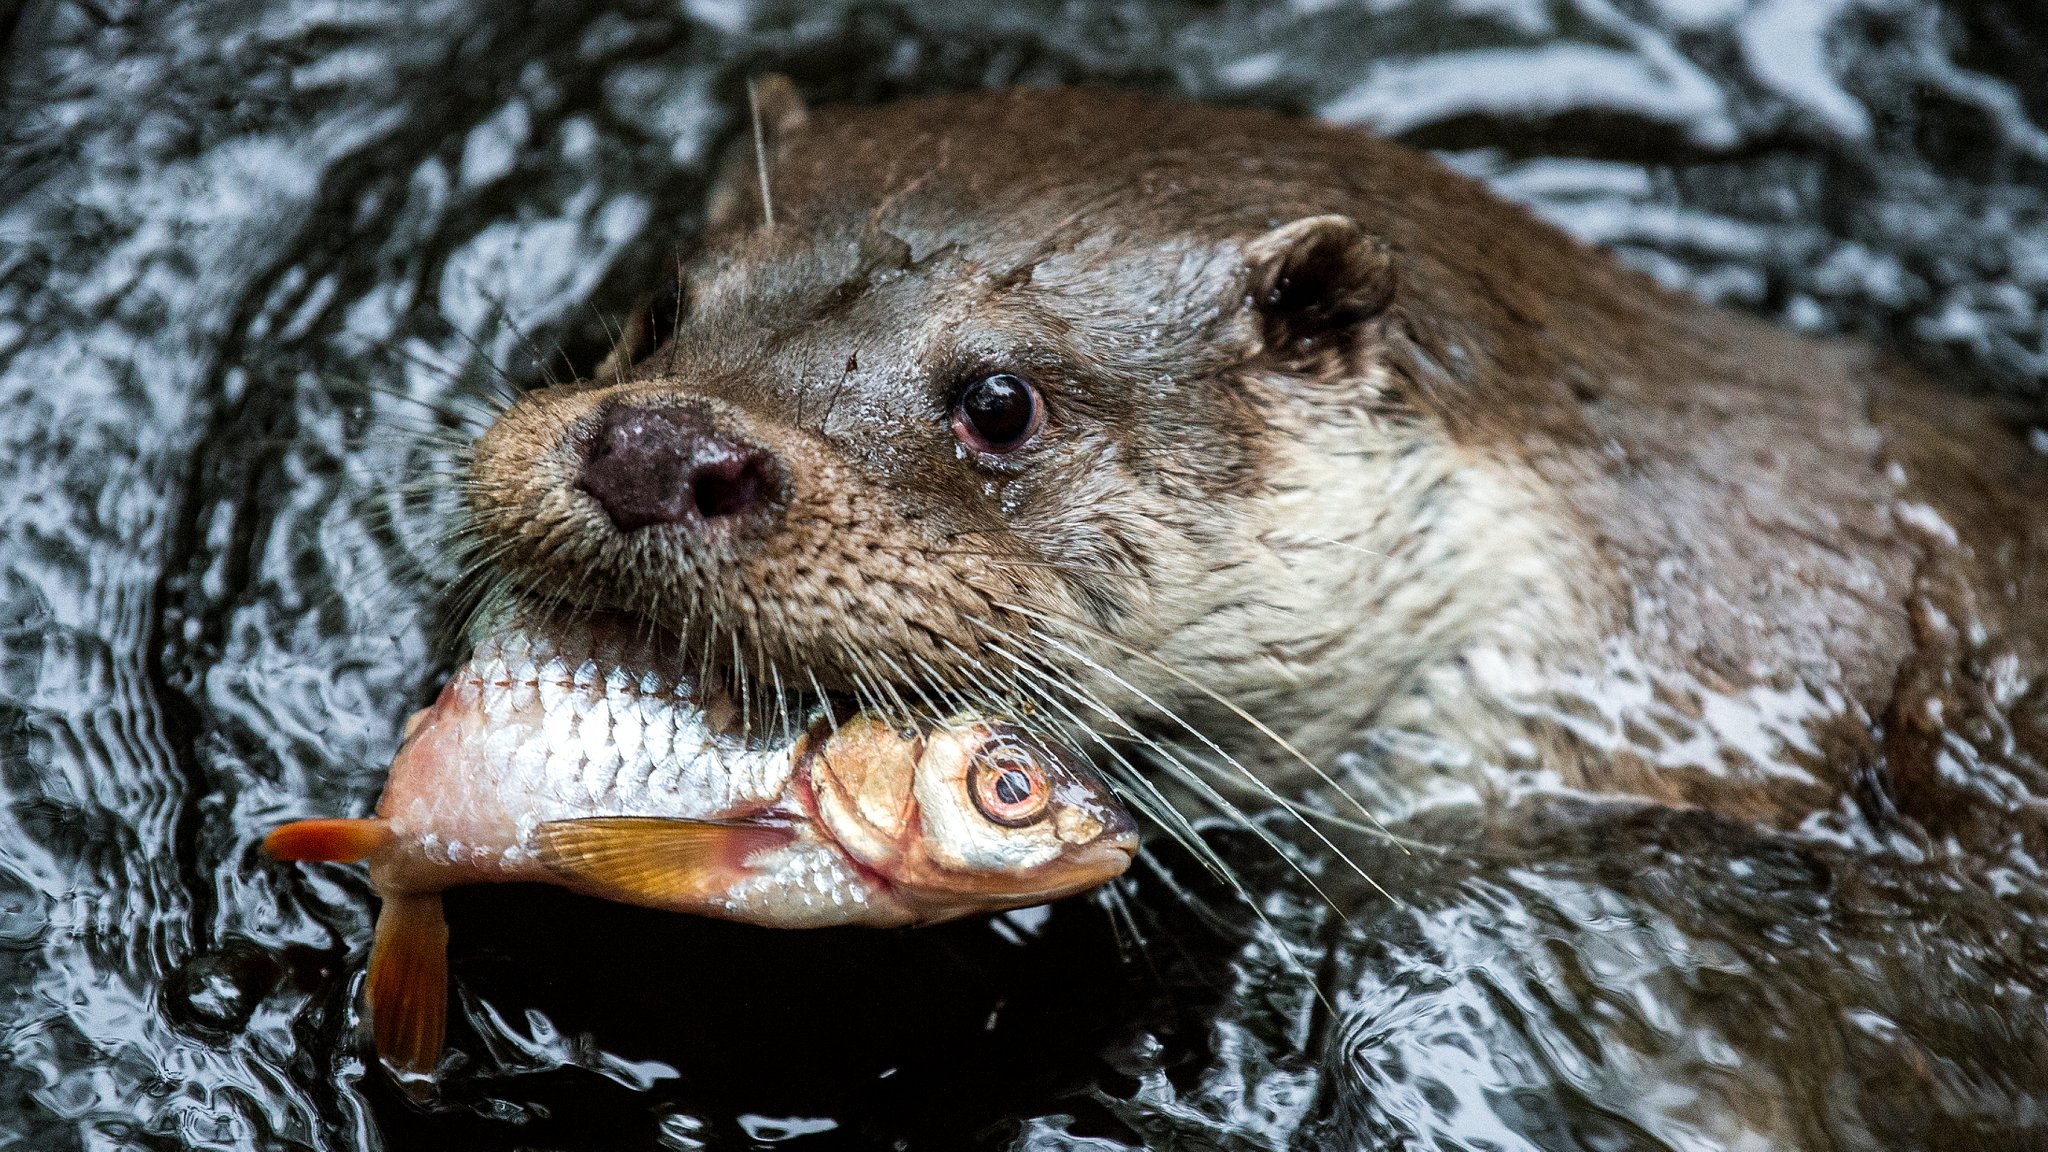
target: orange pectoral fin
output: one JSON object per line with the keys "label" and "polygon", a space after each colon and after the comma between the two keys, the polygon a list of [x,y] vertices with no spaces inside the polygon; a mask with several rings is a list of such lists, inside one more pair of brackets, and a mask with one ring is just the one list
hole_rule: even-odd
{"label": "orange pectoral fin", "polygon": [[367,1000],[376,1053],[401,1074],[430,1075],[439,1064],[444,1044],[447,1004],[447,952],[448,934],[440,893],[398,893],[386,897],[376,923],[367,979]]}
{"label": "orange pectoral fin", "polygon": [[546,822],[537,829],[539,861],[551,871],[590,893],[630,903],[666,909],[686,909],[720,892],[743,872],[748,855],[788,843],[796,835],[790,827],[774,824],[679,820],[650,817],[600,817]]}
{"label": "orange pectoral fin", "polygon": [[289,861],[358,862],[373,855],[391,843],[394,835],[387,823],[380,819],[323,818],[294,821],[274,829],[264,840],[264,848],[273,858]]}

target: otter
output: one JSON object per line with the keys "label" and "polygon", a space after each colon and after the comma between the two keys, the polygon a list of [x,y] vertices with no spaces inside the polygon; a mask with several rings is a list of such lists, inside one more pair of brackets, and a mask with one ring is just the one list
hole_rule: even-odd
{"label": "otter", "polygon": [[467,484],[472,528],[508,596],[565,610],[625,611],[684,640],[705,667],[761,701],[846,696],[872,708],[941,711],[962,698],[1034,717],[1122,762],[1206,763],[1299,793],[1343,766],[1390,781],[1491,790],[1513,774],[1788,826],[1843,801],[1924,816],[1943,786],[1947,731],[1986,731],[2010,763],[2039,766],[2048,632],[2048,481],[2037,433],[1988,400],[1962,398],[1878,349],[1797,335],[1674,293],[1417,152],[1337,126],[1096,89],[984,92],[812,111],[779,79],[761,86],[755,137],[729,156],[700,241],[594,379],[525,393],[475,443]]}

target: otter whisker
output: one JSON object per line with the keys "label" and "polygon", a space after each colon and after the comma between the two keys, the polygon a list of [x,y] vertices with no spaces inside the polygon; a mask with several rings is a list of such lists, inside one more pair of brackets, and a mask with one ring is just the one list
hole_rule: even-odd
{"label": "otter whisker", "polygon": [[[496,319],[526,345],[535,367],[551,387],[563,382],[555,376],[548,363],[551,359],[558,358],[569,371],[571,382],[576,379],[573,362],[558,342],[554,342],[553,356],[544,353],[532,336],[513,319],[511,311],[502,295],[493,296],[487,286],[477,284],[473,279],[468,282],[495,309]],[[450,328],[476,351],[485,364],[491,363],[488,353],[467,331],[451,323]],[[511,379],[502,373],[508,386]]]}
{"label": "otter whisker", "polygon": [[504,545],[498,545],[486,551],[472,553],[451,576],[447,582],[447,589],[459,593],[470,581],[494,574],[497,565],[509,548]]}
{"label": "otter whisker", "polygon": [[[1346,788],[1278,733],[1234,702],[1150,653],[1134,648],[1108,633],[1073,618],[1050,614],[1012,604],[1000,604],[1003,608],[1050,623],[1061,623],[1084,630],[1128,655],[1163,671],[1224,707],[1307,768],[1332,789],[1352,803],[1354,807],[1372,823],[1391,836],[1377,816],[1373,813]],[[1203,742],[1214,745],[1204,737]]]}
{"label": "otter whisker", "polygon": [[627,345],[625,331],[613,323],[608,315],[596,308],[594,304],[588,307],[588,311],[605,331],[610,347],[610,353],[600,365],[599,372],[607,365],[612,369],[613,383],[624,383],[624,375],[631,352]]}
{"label": "otter whisker", "polygon": [[[883,660],[902,682],[907,682],[913,694],[919,697],[925,705],[929,721],[933,724],[942,723],[950,710],[941,707],[923,688],[921,678],[913,678],[887,651],[878,651],[877,655]],[[934,684],[934,690],[944,692]]]}
{"label": "otter whisker", "polygon": [[1304,538],[1381,559],[1391,559],[1387,554],[1364,548],[1346,541],[1312,533],[1302,532],[1297,534]]}
{"label": "otter whisker", "polygon": [[[864,677],[879,687],[881,694],[886,696],[888,702],[892,702],[895,710],[890,712],[886,702],[880,710],[904,723],[915,723],[917,715],[897,690],[893,681],[878,674],[865,656],[848,647],[843,649],[858,662]],[[882,700],[878,694],[878,704]]]}
{"label": "otter whisker", "polygon": [[[1089,726],[1082,725],[1127,770],[1112,777],[1120,795],[1137,806],[1143,815],[1161,825],[1223,881],[1269,932],[1272,941],[1287,964],[1306,979],[1320,1002],[1329,1004],[1310,967],[1300,960],[1248,888],[1213,848],[1143,773]],[[1248,830],[1291,867],[1340,919],[1348,918],[1293,853],[1254,820],[1201,781],[1166,752],[1083,690],[1068,687],[1049,675],[1048,682],[1088,703],[1153,748],[1192,786],[1237,826]],[[993,650],[1015,661],[1020,670],[1030,671],[1028,662],[998,647]],[[1186,839],[1172,831],[1176,826],[1186,830]],[[1065,708],[1052,700],[1055,707]]]}
{"label": "otter whisker", "polygon": [[655,582],[649,591],[649,602],[646,612],[632,614],[632,633],[637,641],[650,647],[658,643],[663,631],[662,620],[662,602],[663,590],[661,582]]}
{"label": "otter whisker", "polygon": [[390,410],[376,407],[356,407],[352,405],[373,405],[385,402],[410,406],[435,421],[426,427],[442,432],[465,431],[473,434],[483,431],[504,407],[494,397],[463,391],[465,377],[448,376],[449,381],[458,391],[433,397],[423,397],[393,386],[348,379],[323,379],[323,393],[335,403],[351,405],[342,412],[380,423],[392,422],[396,414]]}
{"label": "otter whisker", "polygon": [[710,610],[710,621],[702,631],[696,663],[701,675],[708,677],[712,675],[715,666],[712,661],[712,651],[716,644],[720,630],[720,621],[715,605]]}
{"label": "otter whisker", "polygon": [[359,513],[363,526],[395,551],[409,558],[422,557],[437,559],[445,564],[455,562],[457,548],[480,546],[482,538],[456,509],[420,502],[414,497],[363,507]]}
{"label": "otter whisker", "polygon": [[[1089,701],[1108,718],[1156,755],[1214,808],[1257,836],[1292,866],[1297,873],[1332,908],[1342,912],[1303,865],[1284,850],[1281,844],[1253,822],[1248,815],[1202,780],[1168,749],[1075,686],[1069,686],[1058,673],[1046,670],[1046,681],[1053,687]],[[1312,827],[1311,832],[1370,884],[1393,900],[1356,862]],[[994,648],[999,654],[1008,654],[999,645]],[[1020,669],[1027,666],[1020,661]]]}
{"label": "otter whisker", "polygon": [[[503,550],[492,550],[491,556],[480,556],[482,542],[466,534],[464,525],[459,521],[422,537],[402,541],[400,546],[381,554],[384,565],[362,569],[339,579],[326,595],[326,603],[341,604],[348,597],[361,592],[365,581],[377,576],[386,582],[383,588],[369,594],[367,602],[357,605],[357,610],[375,616],[389,611],[380,607],[381,598],[399,595],[405,589],[398,575],[410,574],[444,587],[456,586],[479,565],[489,563],[500,557]],[[363,524],[374,535],[395,535],[398,511],[388,505],[375,505],[360,512]],[[433,571],[419,554],[423,552],[438,560],[444,570],[451,566],[458,569],[453,577]],[[408,610],[413,617],[426,609],[423,601]]]}
{"label": "otter whisker", "polygon": [[[1243,924],[1226,918],[1215,909],[1206,898],[1192,890],[1159,859],[1155,853],[1141,852],[1135,862],[1149,869],[1155,879],[1168,889],[1181,906],[1195,913],[1211,931],[1220,936],[1229,937],[1235,936],[1243,930]],[[1230,894],[1234,899],[1238,894],[1233,890]]]}
{"label": "otter whisker", "polygon": [[[759,629],[745,629],[750,657],[745,674],[754,682],[753,709],[758,710],[761,718],[760,730],[765,737],[770,730],[769,702],[765,693],[766,679],[765,675],[766,657],[762,649]],[[741,630],[735,629],[732,636],[736,660],[740,659],[739,646]]]}
{"label": "otter whisker", "polygon": [[[557,602],[566,603],[571,621],[587,624],[595,617],[594,607],[587,593],[595,573],[591,567],[585,566],[578,573],[577,580],[564,597]],[[564,539],[556,542],[554,548],[567,547],[568,541]]]}
{"label": "otter whisker", "polygon": [[841,373],[840,378],[827,400],[823,414],[816,426],[822,431],[829,428],[853,372],[857,370],[859,353],[863,350],[861,343],[856,343]]}
{"label": "otter whisker", "polygon": [[1401,846],[1409,850],[1441,856],[1450,854],[1451,850],[1443,846],[1389,832],[1388,830],[1345,817],[1284,796],[1275,797],[1271,793],[1247,786],[1240,775],[1202,755],[1200,751],[1172,740],[1163,740],[1180,758],[1181,763],[1197,765],[1214,778],[1218,786],[1244,789],[1247,793],[1269,801],[1276,801],[1282,807],[1300,816]]}
{"label": "otter whisker", "polygon": [[812,667],[807,663],[803,669],[805,677],[823,705],[823,710],[832,733],[837,735],[839,728],[835,711],[830,705],[829,697],[818,681]]}
{"label": "otter whisker", "polygon": [[739,736],[746,739],[754,733],[754,709],[756,693],[754,686],[754,670],[739,651],[739,630],[736,626],[725,633],[733,654],[733,680],[739,692]]}
{"label": "otter whisker", "polygon": [[997,673],[984,662],[963,652],[955,645],[942,639],[943,643],[959,654],[970,670],[977,674],[982,682],[978,684],[964,673],[941,672],[921,655],[912,654],[912,659],[922,670],[937,693],[943,697],[964,699],[978,704],[983,710],[995,715],[1012,715],[1017,712],[1016,701],[1002,696],[986,682],[998,678]]}
{"label": "otter whisker", "polygon": [[486,611],[512,599],[515,595],[511,581],[503,575],[500,563],[512,546],[508,543],[503,543],[479,555],[450,582],[446,596],[457,605],[467,604],[467,610],[459,613],[463,634],[469,633]]}
{"label": "otter whisker", "polygon": [[794,737],[793,725],[802,718],[793,716],[778,662],[771,660],[767,666],[772,682],[776,704],[776,716],[779,721],[778,732],[774,739],[778,743],[789,743]]}
{"label": "otter whisker", "polygon": [[[1191,788],[1214,809],[1229,818],[1234,823],[1251,831],[1291,865],[1325,901],[1336,907],[1317,881],[1246,813],[1203,780],[1168,746],[1132,727],[1132,734],[1184,783]],[[1399,899],[1386,889],[1354,858],[1319,829],[1288,807],[1277,790],[1267,784],[1246,766],[1232,759],[1204,735],[1171,710],[1163,708],[1155,701],[1147,699],[1147,703],[1160,710],[1165,717],[1197,737],[1234,767],[1239,777],[1250,784],[1252,791],[1263,799],[1287,811],[1317,840],[1348,868],[1388,899],[1399,904]],[[1382,837],[1391,837],[1391,833],[1381,832]]]}
{"label": "otter whisker", "polygon": [[[1133,947],[1157,981],[1162,978],[1150,955],[1149,942],[1136,920],[1136,916],[1118,882],[1114,881],[1097,890],[1096,897],[1108,918],[1118,946],[1119,956],[1127,959]],[[1129,934],[1129,944],[1126,943],[1126,930]]]}
{"label": "otter whisker", "polygon": [[849,645],[842,644],[841,650],[854,669],[856,683],[866,689],[868,704],[880,715],[896,723],[904,723],[910,721],[910,710],[893,689],[868,661],[863,653]]}
{"label": "otter whisker", "polygon": [[858,656],[846,644],[841,644],[839,650],[847,676],[851,679],[855,706],[857,711],[872,712],[887,719],[888,715],[887,709]]}
{"label": "otter whisker", "polygon": [[[1056,697],[1043,697],[1045,703],[1065,716],[1075,729],[1091,738],[1122,770],[1114,775],[1119,792],[1139,806],[1142,812],[1161,826],[1174,839],[1220,878],[1228,881],[1233,874],[1227,863],[1199,836],[1186,818],[1142,771],[1132,764],[1110,740],[1093,725],[1083,720]],[[1084,704],[1121,723],[1120,719],[1086,693],[1076,688],[1069,688],[1068,693]],[[1020,668],[1027,673],[1033,672],[1014,654],[1002,652],[1005,657],[1019,661]]]}
{"label": "otter whisker", "polygon": [[[1038,629],[1033,629],[1031,634],[1089,665],[1094,670],[1133,694],[1168,720],[1192,735],[1205,747],[1236,769],[1257,787],[1277,799],[1277,791],[1263,781],[1249,768],[1224,751],[1213,739],[1183,718],[1176,712],[1097,661],[1057,637]],[[1390,900],[1396,899],[1383,888],[1354,860],[1316,827],[1303,819],[1300,824],[1328,848],[1345,864]]]}
{"label": "otter whisker", "polygon": [[762,728],[776,743],[785,743],[794,738],[795,724],[801,718],[793,716],[789,696],[785,689],[777,658],[763,649],[757,631],[753,635],[757,664],[756,678],[761,687],[760,697],[764,714]]}
{"label": "otter whisker", "polygon": [[[1136,790],[1149,794],[1174,819],[1162,822],[1180,842],[1220,876],[1228,871],[1227,865],[1195,835],[1192,827],[1147,777],[1094,725],[1077,715],[1055,695],[1048,696],[1041,690],[1028,693],[1061,712],[1077,731],[1083,732],[1103,749],[1128,775]],[[1023,688],[1027,677],[1073,697],[1078,704],[1124,730],[1134,742],[1143,744],[1146,738],[1131,724],[1071,678],[1041,659],[1030,659],[1010,651],[996,640],[984,641],[983,647],[1012,665],[1011,682]]]}
{"label": "otter whisker", "polygon": [[[378,437],[378,433],[398,433],[404,437],[405,446],[437,450],[440,460],[452,464],[459,463],[458,452],[474,438],[474,432],[437,426],[414,426],[387,414],[377,419],[373,427],[366,428],[356,435],[344,436],[336,446],[350,452],[359,452],[391,443],[388,437]],[[296,437],[279,437],[273,442],[276,447],[290,447],[296,442]],[[266,446],[265,442],[250,443],[251,448]]]}
{"label": "otter whisker", "polygon": [[[682,343],[674,339],[672,334],[681,329],[684,306],[687,291],[683,253],[678,249],[673,253],[674,267],[671,281],[675,286],[667,352],[664,358],[664,371],[672,375],[678,371],[678,359]],[[654,334],[650,332],[645,334],[647,339],[653,340]],[[661,299],[661,294],[657,292],[656,303]]]}
{"label": "otter whisker", "polygon": [[[444,513],[450,522],[416,531],[405,543],[407,553],[418,552],[447,554],[445,550],[467,542],[480,542],[480,536],[464,519]],[[413,517],[433,517],[437,514],[430,509],[406,509],[389,505],[372,505],[361,510],[359,514],[365,526],[374,530],[398,527],[401,512],[407,512]]]}
{"label": "otter whisker", "polygon": [[754,152],[766,231],[772,231],[775,224],[763,129],[761,119],[756,78],[749,77],[747,83],[748,96]]}
{"label": "otter whisker", "polygon": [[[355,336],[358,347],[388,358],[390,362],[417,367],[457,386],[475,378],[464,374],[458,367],[435,362],[406,346],[387,340]],[[453,324],[448,324],[448,329],[466,342],[478,355],[477,361],[487,370],[492,392],[488,397],[472,397],[478,400],[495,400],[501,408],[515,401],[519,390],[505,371],[497,366],[477,343]],[[347,386],[342,390],[383,390],[358,380],[337,381]],[[391,395],[405,399],[418,399],[392,390]]]}

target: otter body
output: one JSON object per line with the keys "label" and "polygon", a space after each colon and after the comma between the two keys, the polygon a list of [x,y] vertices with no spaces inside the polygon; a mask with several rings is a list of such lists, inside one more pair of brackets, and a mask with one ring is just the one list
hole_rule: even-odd
{"label": "otter body", "polygon": [[1082,90],[960,95],[873,108],[804,109],[783,86],[762,101],[766,148],[730,164],[702,243],[597,380],[527,394],[477,444],[470,486],[475,527],[520,597],[637,613],[685,637],[707,666],[767,697],[810,691],[913,710],[967,697],[1029,714],[1117,759],[1231,760],[1284,789],[1338,764],[1391,779],[1486,781],[1502,770],[1789,824],[1852,795],[1884,807],[1934,804],[1952,731],[2021,773],[2038,767],[2048,638],[2048,476],[2025,428],[1862,346],[1802,338],[1669,292],[1422,155],[1329,125]]}

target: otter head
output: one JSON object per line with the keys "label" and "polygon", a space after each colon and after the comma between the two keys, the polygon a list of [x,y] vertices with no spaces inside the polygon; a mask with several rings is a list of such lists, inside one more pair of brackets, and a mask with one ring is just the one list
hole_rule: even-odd
{"label": "otter head", "polygon": [[[1271,666],[1325,662],[1318,648],[1355,616],[1353,574],[1373,549],[1317,537],[1314,527],[1370,519],[1361,489],[1381,482],[1369,466],[1339,484],[1304,462],[1302,445],[1368,419],[1385,398],[1367,383],[1396,283],[1388,246],[1300,180],[1235,168],[1252,143],[1216,139],[1200,119],[1139,99],[1096,93],[983,94],[867,109],[805,111],[777,84],[764,102],[766,212],[753,151],[737,153],[715,197],[706,237],[597,379],[527,393],[477,443],[469,491],[475,524],[512,586],[533,601],[635,614],[679,635],[704,665],[762,697],[812,689],[850,694],[869,706],[943,712],[963,699],[1099,727],[1109,711],[1200,707],[1275,681]],[[1333,452],[1370,452],[1377,442],[1347,432]],[[1323,558],[1304,568],[1289,553],[1300,546]]]}

